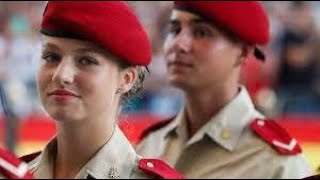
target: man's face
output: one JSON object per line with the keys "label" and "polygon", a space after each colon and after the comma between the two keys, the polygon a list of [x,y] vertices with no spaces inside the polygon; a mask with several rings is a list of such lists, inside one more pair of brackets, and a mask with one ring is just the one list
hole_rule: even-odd
{"label": "man's face", "polygon": [[211,24],[195,14],[178,10],[173,10],[171,17],[170,27],[170,31],[166,39],[164,47],[164,53],[168,71],[167,75],[170,83],[175,86],[184,90],[198,90],[204,88],[215,86],[221,86],[232,78],[239,78],[240,67],[237,63],[241,57],[242,51],[242,46],[238,43],[233,42],[223,33]]}

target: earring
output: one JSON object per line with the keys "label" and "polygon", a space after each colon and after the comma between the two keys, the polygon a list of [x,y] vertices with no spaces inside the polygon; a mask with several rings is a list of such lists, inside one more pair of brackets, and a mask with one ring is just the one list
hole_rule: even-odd
{"label": "earring", "polygon": [[117,89],[116,92],[116,93],[120,93],[121,91],[121,89]]}

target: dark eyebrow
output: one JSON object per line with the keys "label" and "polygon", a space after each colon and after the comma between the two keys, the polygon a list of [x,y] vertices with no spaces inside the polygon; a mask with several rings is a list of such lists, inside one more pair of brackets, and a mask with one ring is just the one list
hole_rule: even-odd
{"label": "dark eyebrow", "polygon": [[[189,24],[193,25],[198,24],[206,24],[211,25],[212,23],[208,20],[201,18],[193,18],[195,19],[191,19],[189,23]],[[173,25],[177,25],[181,23],[180,20],[176,19],[170,19],[170,24]]]}
{"label": "dark eyebrow", "polygon": [[104,55],[108,53],[104,50],[100,48],[96,47],[86,47],[84,48],[80,48],[75,50],[74,52],[79,53],[93,53],[100,54],[104,54]]}
{"label": "dark eyebrow", "polygon": [[107,58],[116,58],[116,56],[104,49],[100,47],[96,46],[88,46],[90,47],[85,47],[74,50],[74,53],[79,54],[91,53],[103,56]]}
{"label": "dark eyebrow", "polygon": [[43,45],[43,49],[51,49],[60,51],[61,49],[56,45],[51,43],[47,43]]}
{"label": "dark eyebrow", "polygon": [[196,18],[191,20],[191,24],[204,24],[213,25],[211,24],[213,23],[208,20],[201,18]]}
{"label": "dark eyebrow", "polygon": [[[112,54],[101,48],[96,46],[90,46],[86,47],[82,47],[75,50],[74,49],[74,53],[78,54],[91,53],[99,54],[103,55],[107,57],[113,56]],[[47,50],[48,49],[57,51],[61,51],[61,48],[55,44],[51,43],[47,43],[43,45],[43,50]]]}

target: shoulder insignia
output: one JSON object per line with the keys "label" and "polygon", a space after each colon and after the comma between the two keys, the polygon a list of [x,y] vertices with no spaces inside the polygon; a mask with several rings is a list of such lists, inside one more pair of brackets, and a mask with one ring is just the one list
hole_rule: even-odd
{"label": "shoulder insignia", "polygon": [[29,172],[29,168],[28,165],[17,158],[12,154],[2,149],[0,149],[0,174],[6,178],[11,179],[33,179],[33,175]]}
{"label": "shoulder insignia", "polygon": [[144,130],[143,131],[140,136],[139,141],[143,140],[145,138],[150,134],[153,132],[158,130],[164,127],[174,120],[176,116],[175,116],[171,118],[166,120],[161,120],[161,121],[154,124]]}
{"label": "shoulder insignia", "polygon": [[29,163],[38,157],[42,152],[40,151],[38,152],[37,152],[27,155],[20,157],[19,159],[22,161]]}
{"label": "shoulder insignia", "polygon": [[154,159],[141,159],[139,162],[139,169],[146,173],[147,174],[154,176],[157,178],[164,179],[184,179],[184,176],[182,175],[176,170],[164,162],[160,160]]}
{"label": "shoulder insignia", "polygon": [[284,128],[279,125],[276,121],[272,120],[255,119],[251,124],[251,127],[258,136],[259,136],[281,154],[286,155],[294,155],[299,154],[302,152],[301,148],[296,139],[293,139]]}

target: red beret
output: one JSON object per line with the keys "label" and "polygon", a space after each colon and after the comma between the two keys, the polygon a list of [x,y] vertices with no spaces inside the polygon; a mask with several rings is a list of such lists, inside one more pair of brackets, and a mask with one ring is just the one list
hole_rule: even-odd
{"label": "red beret", "polygon": [[[195,13],[206,19],[230,32],[234,34],[246,42],[253,45],[264,45],[268,43],[270,39],[269,28],[269,23],[268,16],[265,11],[261,3],[257,1],[175,1],[175,9],[185,10],[190,12]],[[256,48],[255,51],[255,56],[260,59],[264,60],[264,54],[260,50]]]}
{"label": "red beret", "polygon": [[147,35],[137,17],[125,2],[118,1],[114,2],[92,1],[49,1],[43,15],[43,20],[41,26],[41,33],[49,36],[71,38],[86,40],[94,43],[98,45],[114,55],[126,61],[132,65],[148,65],[151,60],[151,46]]}
{"label": "red beret", "polygon": [[175,8],[185,8],[188,10],[193,11],[203,17],[216,23],[232,32],[237,35],[246,42],[253,44],[264,44],[268,43],[269,39],[269,24],[268,17],[261,3],[254,1],[175,1]]}

